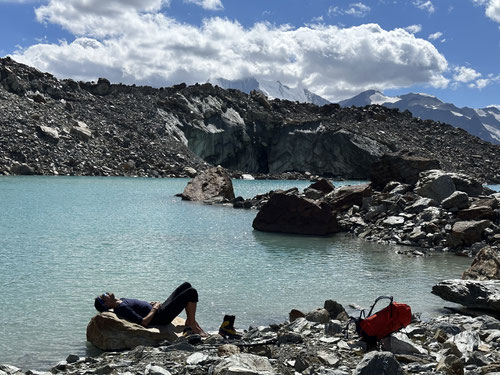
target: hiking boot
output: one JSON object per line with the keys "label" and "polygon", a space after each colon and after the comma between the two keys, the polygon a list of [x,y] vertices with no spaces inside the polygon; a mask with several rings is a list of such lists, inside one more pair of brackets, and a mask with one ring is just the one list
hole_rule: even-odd
{"label": "hiking boot", "polygon": [[241,339],[242,336],[235,331],[234,326],[235,316],[233,315],[225,315],[222,323],[219,329],[219,334],[225,338],[234,339]]}

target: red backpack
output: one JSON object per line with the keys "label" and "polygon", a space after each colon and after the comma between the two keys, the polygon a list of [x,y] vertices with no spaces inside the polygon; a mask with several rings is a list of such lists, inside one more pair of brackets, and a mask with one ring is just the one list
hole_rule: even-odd
{"label": "red backpack", "polygon": [[[411,323],[412,315],[410,306],[401,303],[393,302],[393,297],[380,296],[375,301],[370,310],[368,316],[364,317],[365,313],[363,309],[361,312],[359,318],[354,318],[357,333],[368,342],[375,342],[387,336],[392,333],[397,331],[405,327]],[[374,307],[380,299],[389,299],[390,301],[389,305],[376,313],[372,314]]]}

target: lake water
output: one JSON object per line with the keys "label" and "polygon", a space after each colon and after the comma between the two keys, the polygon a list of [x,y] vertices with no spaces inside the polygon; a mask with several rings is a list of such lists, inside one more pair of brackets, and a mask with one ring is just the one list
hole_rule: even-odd
{"label": "lake water", "polygon": [[[366,307],[379,295],[393,295],[397,301],[409,303],[413,310],[428,316],[439,313],[444,302],[430,293],[433,284],[445,278],[458,278],[471,263],[471,259],[438,253],[430,258],[411,258],[396,254],[397,247],[378,245],[344,235],[321,238],[255,232],[251,226],[256,210],[237,210],[230,207],[209,206],[183,201],[173,195],[184,189],[188,179],[96,178],[90,177],[0,177],[0,295],[2,300],[0,318],[0,363],[9,363],[25,369],[46,369],[70,354],[87,355],[93,348],[85,340],[86,325],[94,314],[93,298],[102,292],[111,291],[121,297],[162,300],[182,281],[190,281],[199,291],[198,320],[206,330],[216,330],[227,312],[236,315],[236,328],[243,329],[251,325],[285,321],[292,307],[306,311],[323,306],[324,299],[334,299],[345,305],[353,303]],[[234,181],[236,194],[248,198],[272,189],[309,186],[307,181],[245,181]]]}

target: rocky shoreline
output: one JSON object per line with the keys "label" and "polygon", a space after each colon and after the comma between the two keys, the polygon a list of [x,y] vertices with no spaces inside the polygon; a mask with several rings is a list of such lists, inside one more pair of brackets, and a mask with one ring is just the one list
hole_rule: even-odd
{"label": "rocky shoreline", "polygon": [[331,300],[326,300],[323,308],[304,314],[292,309],[289,322],[267,326],[249,327],[240,340],[228,340],[217,334],[212,334],[199,344],[192,345],[182,336],[175,341],[161,343],[157,346],[138,346],[131,350],[104,353],[96,357],[82,357],[70,355],[47,372],[31,370],[23,371],[13,366],[0,365],[0,375],[97,374],[140,374],[149,375],[206,374],[221,375],[248,374],[252,375],[287,374],[359,375],[364,374],[460,374],[469,375],[494,374],[500,372],[500,321],[487,315],[472,317],[456,314],[440,316],[425,322],[418,319],[418,314],[414,315],[412,323],[404,329],[382,340],[378,347],[370,347],[356,335],[352,324],[346,336],[344,329],[347,323],[344,308]]}

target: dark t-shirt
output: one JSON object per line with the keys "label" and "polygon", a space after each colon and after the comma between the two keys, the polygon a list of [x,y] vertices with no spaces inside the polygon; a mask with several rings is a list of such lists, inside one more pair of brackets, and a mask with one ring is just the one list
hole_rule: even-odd
{"label": "dark t-shirt", "polygon": [[118,306],[114,308],[114,312],[121,318],[125,319],[134,323],[141,324],[143,318],[151,311],[152,307],[148,302],[136,299],[120,298],[122,302]]}

